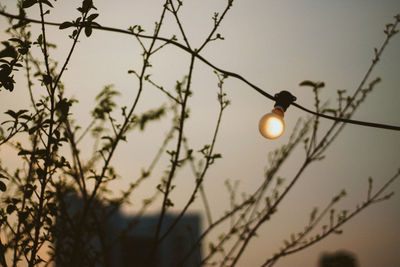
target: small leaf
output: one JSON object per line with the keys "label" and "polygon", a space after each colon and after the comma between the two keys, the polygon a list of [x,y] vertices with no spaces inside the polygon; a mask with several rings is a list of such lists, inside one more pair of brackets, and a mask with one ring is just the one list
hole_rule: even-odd
{"label": "small leaf", "polygon": [[29,214],[28,212],[18,212],[18,217],[21,222],[25,222],[25,221],[27,218]]}
{"label": "small leaf", "polygon": [[[20,54],[24,55],[28,53],[28,48],[26,47],[22,47],[24,48],[19,48],[18,51]],[[18,67],[22,67],[22,65],[20,64],[18,64]],[[17,66],[17,64],[14,65]]]}
{"label": "small leaf", "polygon": [[37,3],[37,0],[25,0],[22,5],[22,8],[28,8],[32,6]]}
{"label": "small leaf", "polygon": [[9,110],[4,113],[7,114],[14,118],[15,120],[18,116],[17,113],[13,112],[15,111]]}
{"label": "small leaf", "polygon": [[37,39],[37,43],[40,45],[42,45],[43,41],[43,36],[44,35],[40,34]]}
{"label": "small leaf", "polygon": [[43,83],[46,85],[51,85],[52,81],[52,77],[48,75],[44,75],[43,78]]}
{"label": "small leaf", "polygon": [[65,29],[70,27],[73,26],[73,23],[68,21],[64,22],[59,26],[59,29]]}
{"label": "small leaf", "polygon": [[24,193],[24,197],[29,199],[32,195],[33,193],[33,189],[27,189]]}
{"label": "small leaf", "polygon": [[85,29],[85,34],[88,38],[92,33],[92,27],[90,26],[86,26]]}
{"label": "small leaf", "polygon": [[16,206],[12,204],[8,205],[6,210],[8,214],[10,214],[16,210]]}
{"label": "small leaf", "polygon": [[[2,42],[2,43],[5,47],[5,49],[1,50],[0,53],[0,58],[10,57],[15,59],[18,56],[16,51],[14,47],[7,42]],[[4,60],[4,61],[8,63],[7,61]]]}
{"label": "small leaf", "polygon": [[53,8],[54,6],[47,0],[42,0],[42,4],[43,3]]}
{"label": "small leaf", "polygon": [[317,84],[309,80],[306,80],[302,82],[298,85],[301,86],[305,86],[316,87],[317,85]]}
{"label": "small leaf", "polygon": [[88,12],[90,9],[94,7],[93,4],[92,0],[84,0],[82,3],[82,8],[81,12],[84,13]]}
{"label": "small leaf", "polygon": [[28,112],[28,110],[22,109],[23,110],[19,110],[16,114],[17,117],[19,117],[23,114],[27,112]]}
{"label": "small leaf", "polygon": [[27,155],[32,154],[32,152],[27,150],[22,150],[17,154],[20,155]]}
{"label": "small leaf", "polygon": [[10,38],[9,41],[18,42],[21,46],[23,43],[23,41],[17,38]]}
{"label": "small leaf", "polygon": [[310,216],[310,223],[314,221],[316,217],[318,210],[318,209],[316,206],[311,213]]}
{"label": "small leaf", "polygon": [[5,192],[7,187],[6,186],[4,182],[0,181],[0,190],[4,192]]}
{"label": "small leaf", "polygon": [[172,200],[168,198],[167,200],[166,198],[165,205],[167,207],[173,207],[174,205],[175,204],[171,201]]}
{"label": "small leaf", "polygon": [[97,13],[93,13],[95,14],[91,14],[87,19],[88,21],[92,21],[98,17],[100,15]]}

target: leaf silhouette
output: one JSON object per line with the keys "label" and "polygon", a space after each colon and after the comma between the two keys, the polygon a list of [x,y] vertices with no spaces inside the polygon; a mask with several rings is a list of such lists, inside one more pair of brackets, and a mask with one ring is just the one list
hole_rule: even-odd
{"label": "leaf silhouette", "polygon": [[59,29],[65,29],[70,27],[73,26],[73,23],[68,21],[64,22],[59,26]]}
{"label": "leaf silhouette", "polygon": [[32,6],[37,3],[37,0],[25,0],[22,5],[22,8],[28,8]]}
{"label": "leaf silhouette", "polygon": [[309,80],[306,80],[302,82],[298,85],[301,86],[305,86],[316,87],[317,84],[316,83]]}

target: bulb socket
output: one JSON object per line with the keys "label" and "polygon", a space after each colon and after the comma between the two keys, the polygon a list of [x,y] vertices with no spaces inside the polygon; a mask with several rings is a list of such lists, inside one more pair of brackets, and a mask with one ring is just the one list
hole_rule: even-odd
{"label": "bulb socket", "polygon": [[282,91],[277,94],[275,94],[275,100],[276,102],[274,106],[275,108],[279,108],[283,110],[284,113],[288,107],[296,100],[296,97],[291,94],[290,92],[286,91]]}

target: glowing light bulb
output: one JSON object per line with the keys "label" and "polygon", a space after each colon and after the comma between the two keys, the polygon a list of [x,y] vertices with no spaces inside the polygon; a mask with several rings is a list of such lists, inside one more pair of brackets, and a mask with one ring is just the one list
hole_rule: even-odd
{"label": "glowing light bulb", "polygon": [[259,126],[259,130],[262,136],[269,139],[275,139],[281,136],[284,131],[285,127],[285,125],[283,119],[284,115],[284,111],[282,109],[278,108],[274,108],[271,112],[266,114],[260,119]]}

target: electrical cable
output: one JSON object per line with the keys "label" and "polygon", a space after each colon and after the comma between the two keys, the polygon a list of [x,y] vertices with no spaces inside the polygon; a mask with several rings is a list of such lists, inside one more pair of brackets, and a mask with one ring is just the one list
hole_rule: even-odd
{"label": "electrical cable", "polygon": [[[122,33],[136,36],[141,38],[152,39],[156,38],[161,41],[167,42],[180,48],[193,55],[207,65],[216,70],[224,74],[238,79],[245,83],[262,95],[267,98],[276,102],[276,98],[250,82],[239,74],[227,71],[219,68],[211,63],[203,57],[196,52],[177,42],[167,38],[161,37],[157,37],[141,34],[135,33],[131,31],[95,25],[91,27],[94,29],[113,32]],[[296,107],[306,112],[316,116],[331,120],[345,123],[365,126],[391,130],[400,131],[400,126],[355,120],[338,117],[331,116],[313,111],[304,107],[296,102],[292,102],[291,104]],[[0,15],[10,18],[22,20],[28,22],[41,23],[41,21],[7,13],[3,10],[0,10]],[[53,26],[60,26],[62,23],[45,22],[45,24]]]}
{"label": "electrical cable", "polygon": [[295,106],[300,109],[313,115],[340,122],[352,124],[378,128],[400,131],[400,126],[376,123],[363,121],[348,119],[339,117],[335,117],[320,113],[315,112],[304,107],[294,102],[293,101],[292,105]]}

